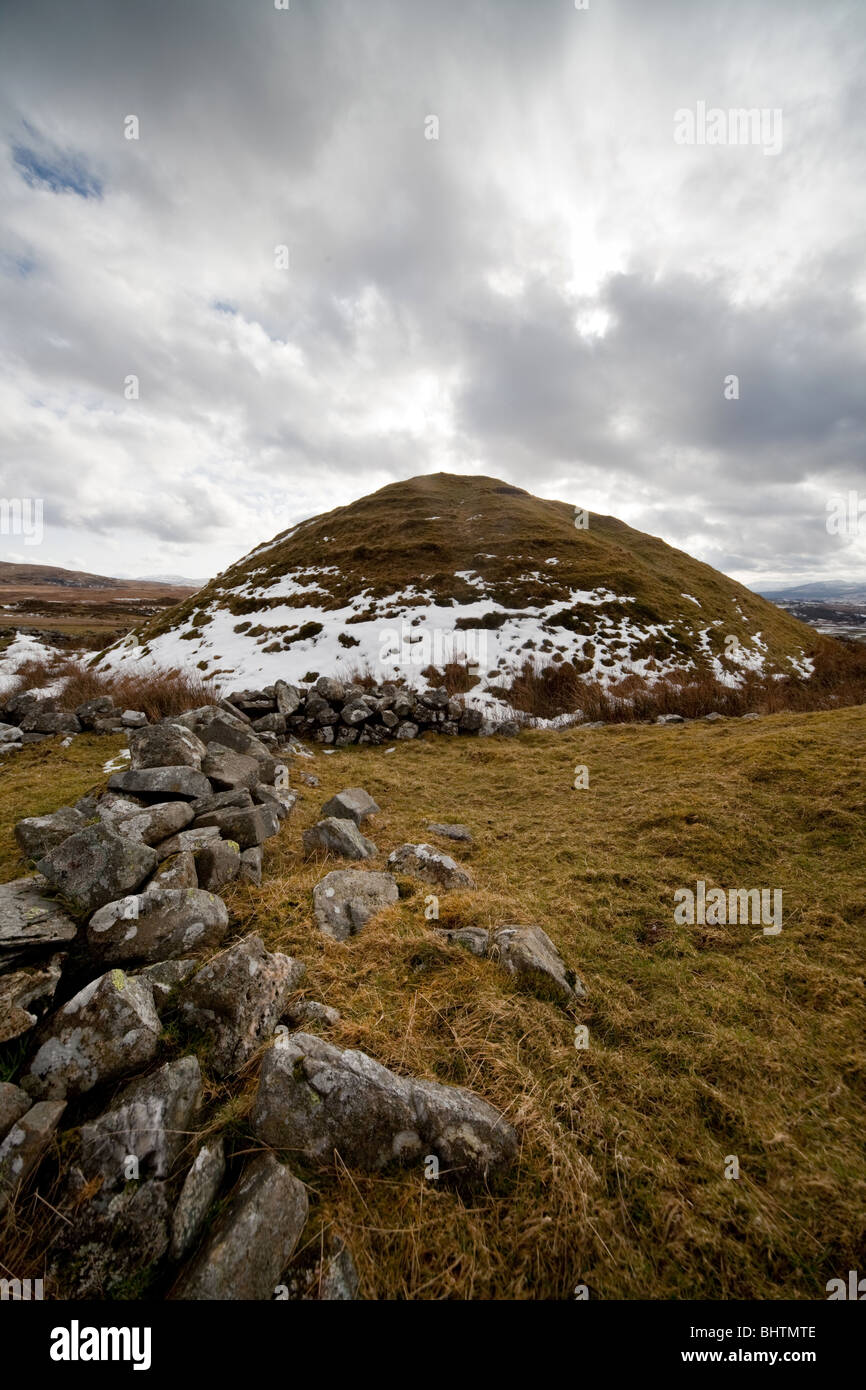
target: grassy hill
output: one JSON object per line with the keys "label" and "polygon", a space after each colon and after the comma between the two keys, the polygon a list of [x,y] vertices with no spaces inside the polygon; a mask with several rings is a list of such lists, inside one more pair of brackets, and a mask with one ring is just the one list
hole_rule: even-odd
{"label": "grassy hill", "polygon": [[[826,1281],[862,1266],[866,1193],[864,1029],[866,1025],[866,804],[860,770],[866,707],[741,722],[526,733],[516,741],[432,739],[385,749],[351,748],[303,764],[321,778],[266,848],[263,887],[236,886],[227,893],[239,935],[251,931],[307,963],[306,990],[343,1012],[329,1039],[365,1051],[398,1071],[468,1085],[505,1111],[521,1133],[521,1154],[515,1169],[491,1190],[426,1180],[420,1167],[371,1175],[298,1168],[311,1196],[311,1245],[318,1249],[319,1231],[341,1231],[355,1253],[364,1297],[570,1299],[578,1282],[603,1299],[824,1299]],[[406,884],[399,904],[345,944],[324,938],[312,922],[311,889],[333,864],[304,860],[300,835],[332,793],[361,783],[383,810],[366,828],[380,849],[376,869],[399,842],[424,839],[427,820],[464,821],[476,838],[465,854],[479,890],[443,896],[439,926],[536,922],[547,930],[588,988],[588,1000],[572,1012],[518,991],[500,969],[441,939],[424,916],[424,889]],[[6,769],[0,795],[3,824],[52,808],[105,779],[101,767],[123,741],[83,735],[66,751],[53,742],[24,750]],[[785,924],[776,938],[744,926],[676,926],[673,892],[700,879],[713,886],[782,888]],[[229,1084],[209,1074],[204,1052],[208,1124],[237,1155],[253,1147],[248,1121],[257,1068]],[[20,1210],[15,1236],[36,1275],[52,1217],[43,1202]],[[20,872],[10,834],[2,832],[1,877]],[[177,1027],[168,1018],[162,1060],[181,1053]],[[573,789],[575,764],[589,767],[589,790]],[[589,1026],[589,1048],[575,1048],[575,1023]],[[740,1178],[724,1178],[729,1155],[739,1157]],[[26,1271],[9,1241],[5,1260]]]}
{"label": "grassy hill", "polygon": [[501,681],[528,659],[541,663],[571,662],[578,674],[608,682],[633,674],[653,679],[667,672],[704,669],[727,681],[748,670],[765,673],[807,671],[815,633],[772,604],[703,563],[611,517],[590,513],[586,529],[575,528],[575,505],[542,499],[492,478],[435,474],[393,484],[361,500],[305,521],[258,547],[184,602],[147,622],[102,657],[102,665],[112,669],[130,661],[161,667],[192,666],[226,684],[302,679],[352,670],[368,670],[378,679],[412,675],[411,662],[389,650],[385,634],[408,631],[410,643],[435,634],[466,644],[470,632],[483,644],[482,676]]}

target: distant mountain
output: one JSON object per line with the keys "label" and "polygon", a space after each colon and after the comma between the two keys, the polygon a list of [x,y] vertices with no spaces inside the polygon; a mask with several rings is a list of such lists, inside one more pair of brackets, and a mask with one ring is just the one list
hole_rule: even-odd
{"label": "distant mountain", "polygon": [[146,579],[118,578],[46,565],[0,562],[0,586],[34,587],[48,585],[64,588],[120,589],[129,588],[140,589],[147,585],[178,588],[183,587],[194,588],[205,582],[166,576],[151,576]]}
{"label": "distant mountain", "polygon": [[146,582],[168,584],[198,589],[202,587],[208,582],[208,578],[196,578],[175,574],[157,574],[145,576],[137,576],[134,581],[141,584]]}
{"label": "distant mountain", "polygon": [[100,657],[100,665],[192,666],[225,684],[260,683],[366,670],[378,680],[401,676],[415,683],[428,663],[441,668],[449,658],[474,660],[481,674],[502,682],[529,657],[543,664],[571,661],[579,672],[608,682],[632,675],[654,679],[665,672],[707,669],[734,683],[746,669],[770,672],[806,671],[815,634],[790,615],[714,569],[614,518],[591,513],[586,529],[575,527],[575,505],[540,498],[493,478],[437,474],[392,484],[351,504],[302,522],[255,549],[185,601],[144,623]]}
{"label": "distant mountain", "polygon": [[783,600],[792,602],[805,601],[822,601],[827,602],[842,601],[860,603],[866,602],[866,581],[831,580],[760,591],[762,596],[776,602]]}

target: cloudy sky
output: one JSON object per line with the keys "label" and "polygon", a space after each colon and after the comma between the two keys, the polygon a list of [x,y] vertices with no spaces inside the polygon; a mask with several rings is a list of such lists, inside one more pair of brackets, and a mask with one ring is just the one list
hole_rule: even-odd
{"label": "cloudy sky", "polygon": [[[122,574],[210,574],[293,522],[408,476],[435,471],[494,474],[542,494],[614,514],[757,586],[780,579],[862,578],[866,567],[866,467],[866,141],[866,4],[852,0],[588,0],[363,0],[159,0],[3,0],[0,4],[0,497],[44,499],[45,534],[40,547],[0,534],[0,557]],[[725,122],[740,107],[768,113],[747,144]],[[846,514],[831,534],[826,510],[851,492]],[[710,115],[709,143],[700,143],[702,106]]]}

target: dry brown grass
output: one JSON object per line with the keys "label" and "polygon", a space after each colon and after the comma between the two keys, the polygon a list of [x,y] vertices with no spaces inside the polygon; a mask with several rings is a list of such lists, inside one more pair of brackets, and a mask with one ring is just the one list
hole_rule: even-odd
{"label": "dry brown grass", "polygon": [[154,670],[147,672],[101,673],[77,658],[60,655],[56,660],[41,660],[24,663],[16,670],[15,681],[4,694],[4,698],[19,691],[41,688],[62,680],[63,686],[55,701],[57,709],[72,710],[85,702],[100,696],[110,696],[118,708],[143,711],[151,721],[218,701],[219,693],[212,683],[189,671],[171,670]]}
{"label": "dry brown grass", "polygon": [[813,652],[814,674],[808,679],[793,675],[778,679],[747,673],[739,687],[728,687],[707,671],[671,674],[651,684],[634,675],[607,686],[581,676],[569,662],[543,664],[530,660],[525,663],[509,689],[501,692],[517,709],[537,718],[551,718],[581,709],[587,721],[630,722],[654,719],[663,714],[680,714],[687,718],[698,718],[715,711],[731,717],[749,712],[768,713],[816,710],[862,705],[866,700],[866,644],[818,638]]}
{"label": "dry brown grass", "polygon": [[[266,849],[263,887],[237,886],[228,895],[238,933],[251,931],[307,963],[306,993],[340,1008],[343,1020],[326,1035],[403,1072],[470,1086],[505,1111],[520,1133],[521,1153],[513,1170],[491,1186],[425,1180],[422,1164],[371,1176],[342,1165],[336,1172],[282,1155],[307,1183],[312,1209],[303,1244],[312,1248],[325,1231],[342,1231],[355,1254],[365,1298],[570,1299],[578,1282],[605,1299],[824,1298],[826,1281],[862,1264],[866,1227],[864,934],[866,930],[866,804],[860,775],[866,708],[712,725],[526,733],[517,741],[433,738],[385,749],[347,749],[302,765],[321,777]],[[477,892],[442,896],[440,925],[539,922],[586,982],[590,998],[573,1012],[520,992],[494,964],[443,943],[423,914],[425,890],[406,881],[400,902],[345,945],[321,937],[311,916],[311,887],[335,862],[303,859],[300,834],[340,786],[365,785],[383,809],[368,831],[381,850],[373,868],[400,842],[425,840],[427,820],[463,820],[476,836],[472,848],[442,844],[473,869]],[[673,924],[673,891],[702,877],[711,885],[782,887],[785,929],[774,939],[746,927],[686,927]],[[258,1070],[253,1064],[231,1083],[209,1080],[206,1124],[227,1134],[236,1174],[241,1155],[258,1146],[247,1125]],[[27,1268],[38,1273],[51,1226],[31,1192],[20,1208]],[[198,1045],[169,1020],[164,1057]],[[590,767],[590,790],[572,789],[577,763]],[[577,1020],[590,1027],[589,1049],[573,1046]],[[740,1157],[740,1180],[723,1177],[729,1154]]]}

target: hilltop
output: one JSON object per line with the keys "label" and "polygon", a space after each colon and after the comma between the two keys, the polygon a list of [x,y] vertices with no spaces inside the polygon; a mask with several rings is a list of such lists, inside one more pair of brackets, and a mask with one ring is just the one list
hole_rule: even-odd
{"label": "hilltop", "polygon": [[814,634],[794,618],[714,569],[613,517],[590,513],[585,528],[575,526],[575,505],[540,498],[493,478],[434,474],[392,484],[358,501],[306,520],[258,547],[183,602],[142,624],[99,658],[104,670],[132,661],[165,668],[192,666],[223,684],[368,672],[378,679],[416,678],[426,666],[474,659],[482,676],[502,682],[529,658],[541,664],[571,662],[579,675],[609,683],[629,674],[653,680],[672,671],[706,670],[732,684],[745,672],[807,674]]}

